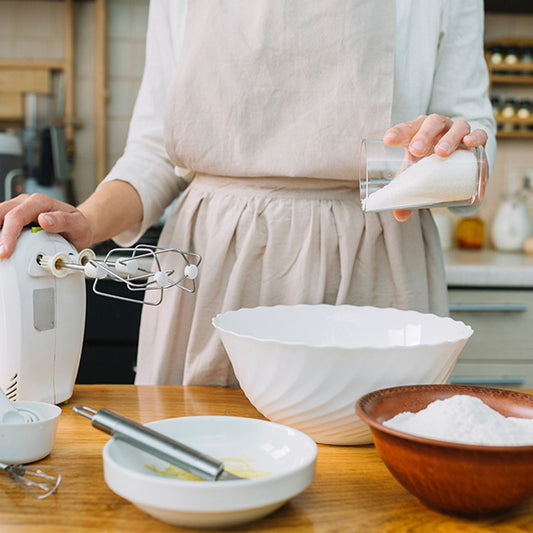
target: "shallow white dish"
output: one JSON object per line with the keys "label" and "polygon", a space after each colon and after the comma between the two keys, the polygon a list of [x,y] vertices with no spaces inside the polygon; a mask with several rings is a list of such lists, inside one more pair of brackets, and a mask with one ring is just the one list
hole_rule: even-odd
{"label": "shallow white dish", "polygon": [[450,318],[410,311],[366,306],[296,305],[251,308],[225,312],[216,316],[212,322],[219,332],[242,390],[254,406],[268,419],[303,431],[320,443],[346,445],[372,443],[369,427],[355,414],[355,404],[358,398],[373,390],[399,385],[444,383],[448,378],[463,347],[473,332],[472,328]]}
{"label": "shallow white dish", "polygon": [[165,476],[149,469],[153,466],[163,472],[169,464],[126,443],[113,437],[103,449],[104,473],[107,484],[114,492],[154,517],[165,522],[186,527],[227,527],[255,520],[267,515],[307,488],[314,478],[317,450],[315,442],[305,434],[285,426],[262,420],[247,418],[219,416],[197,416],[168,419],[149,423],[145,425],[221,460],[243,458],[255,471],[268,474],[257,478],[232,481],[221,481],[215,482],[182,480],[172,476]]}
{"label": "shallow white dish", "polygon": [[17,463],[28,463],[40,460],[48,455],[53,448],[58,425],[61,408],[53,404],[34,401],[16,401],[15,406],[19,408],[26,408],[39,415],[39,421],[13,424],[0,424],[0,462],[12,464]]}

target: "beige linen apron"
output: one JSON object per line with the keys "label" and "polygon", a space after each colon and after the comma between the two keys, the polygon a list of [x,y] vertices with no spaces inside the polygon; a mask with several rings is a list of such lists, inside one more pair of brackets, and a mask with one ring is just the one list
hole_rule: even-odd
{"label": "beige linen apron", "polygon": [[329,0],[325,3],[290,0],[191,0],[188,5],[187,27],[180,65],[169,95],[166,131],[167,148],[174,165],[194,171],[197,175],[180,198],[161,235],[160,244],[194,251],[203,256],[196,294],[167,290],[162,305],[143,309],[136,384],[236,384],[231,365],[210,319],[224,310],[261,305],[317,303],[391,306],[447,314],[447,303],[443,264],[437,232],[429,211],[416,211],[405,224],[396,222],[391,213],[361,213],[356,172],[360,140],[364,137],[381,137],[390,124],[393,84],[394,2],[366,0]]}

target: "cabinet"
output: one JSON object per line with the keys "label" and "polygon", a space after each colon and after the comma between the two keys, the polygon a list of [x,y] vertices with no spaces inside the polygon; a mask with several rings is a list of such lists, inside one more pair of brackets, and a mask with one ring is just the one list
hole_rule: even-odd
{"label": "cabinet", "polygon": [[[491,96],[494,98],[503,93],[505,99],[511,97],[515,92],[520,99],[533,102],[533,61],[521,59],[521,52],[533,49],[533,39],[515,38],[501,38],[496,41],[485,42],[485,53],[489,74]],[[499,108],[495,110],[495,118],[498,125],[497,137],[502,138],[533,138],[533,109],[528,109],[529,116],[519,116],[515,114],[509,117],[502,107],[503,102],[500,102]],[[510,49],[516,50],[519,59],[514,63],[510,64],[505,61],[507,54]],[[493,57],[497,54],[492,54],[495,48],[501,49],[502,61],[494,62]]]}
{"label": "cabinet", "polygon": [[[130,384],[134,382],[137,351],[142,305],[96,294],[93,290],[93,280],[86,279],[86,320],[81,359],[76,384]],[[107,279],[98,281],[98,291],[142,301],[144,297],[144,291],[131,292],[126,286]],[[147,230],[138,243],[157,245],[162,226],[157,224]],[[102,258],[117,245],[109,240],[92,247],[98,257]]]}
{"label": "cabinet", "polygon": [[[124,384],[130,384],[134,382],[139,328],[142,305],[102,296],[95,294],[92,289],[93,280],[86,280],[87,301],[86,306],[86,320],[84,340],[80,364],[76,382],[80,384],[95,384],[99,383]],[[123,286],[112,281],[103,280],[99,282],[99,287],[104,292],[142,299],[142,292],[134,295]]]}
{"label": "cabinet", "polygon": [[451,383],[463,383],[514,388],[533,388],[533,290],[521,288],[513,289],[481,288],[477,289],[451,288],[449,291],[450,313],[453,318],[464,322],[472,327],[474,332],[461,353],[450,379]]}

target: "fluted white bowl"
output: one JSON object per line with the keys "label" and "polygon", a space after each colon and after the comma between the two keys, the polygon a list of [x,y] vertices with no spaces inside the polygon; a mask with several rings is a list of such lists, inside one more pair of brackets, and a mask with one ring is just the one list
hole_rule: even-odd
{"label": "fluted white bowl", "polygon": [[213,318],[212,323],[219,333],[242,389],[253,405],[268,419],[303,431],[319,443],[346,445],[372,443],[369,427],[355,414],[355,404],[358,398],[373,390],[399,385],[445,383],[448,378],[463,347],[473,332],[471,327],[447,317],[410,311],[366,306],[296,305],[249,308],[222,313]]}

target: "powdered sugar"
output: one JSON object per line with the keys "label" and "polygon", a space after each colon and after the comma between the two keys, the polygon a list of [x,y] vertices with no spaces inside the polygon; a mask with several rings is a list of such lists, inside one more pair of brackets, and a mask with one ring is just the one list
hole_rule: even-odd
{"label": "powdered sugar", "polygon": [[480,399],[476,397],[467,395],[456,395],[446,399],[434,401],[424,409],[416,413],[404,412],[397,415],[384,423],[385,426],[405,432],[424,437],[441,440],[470,444],[497,445],[533,445],[533,419],[527,419],[512,417],[506,417],[491,408]]}
{"label": "powdered sugar", "polygon": [[365,211],[375,211],[405,207],[427,206],[451,202],[462,202],[470,200],[476,194],[478,168],[475,154],[468,150],[457,150],[449,156],[444,158],[433,154],[418,161],[399,174],[385,186],[370,194],[363,202]]}

